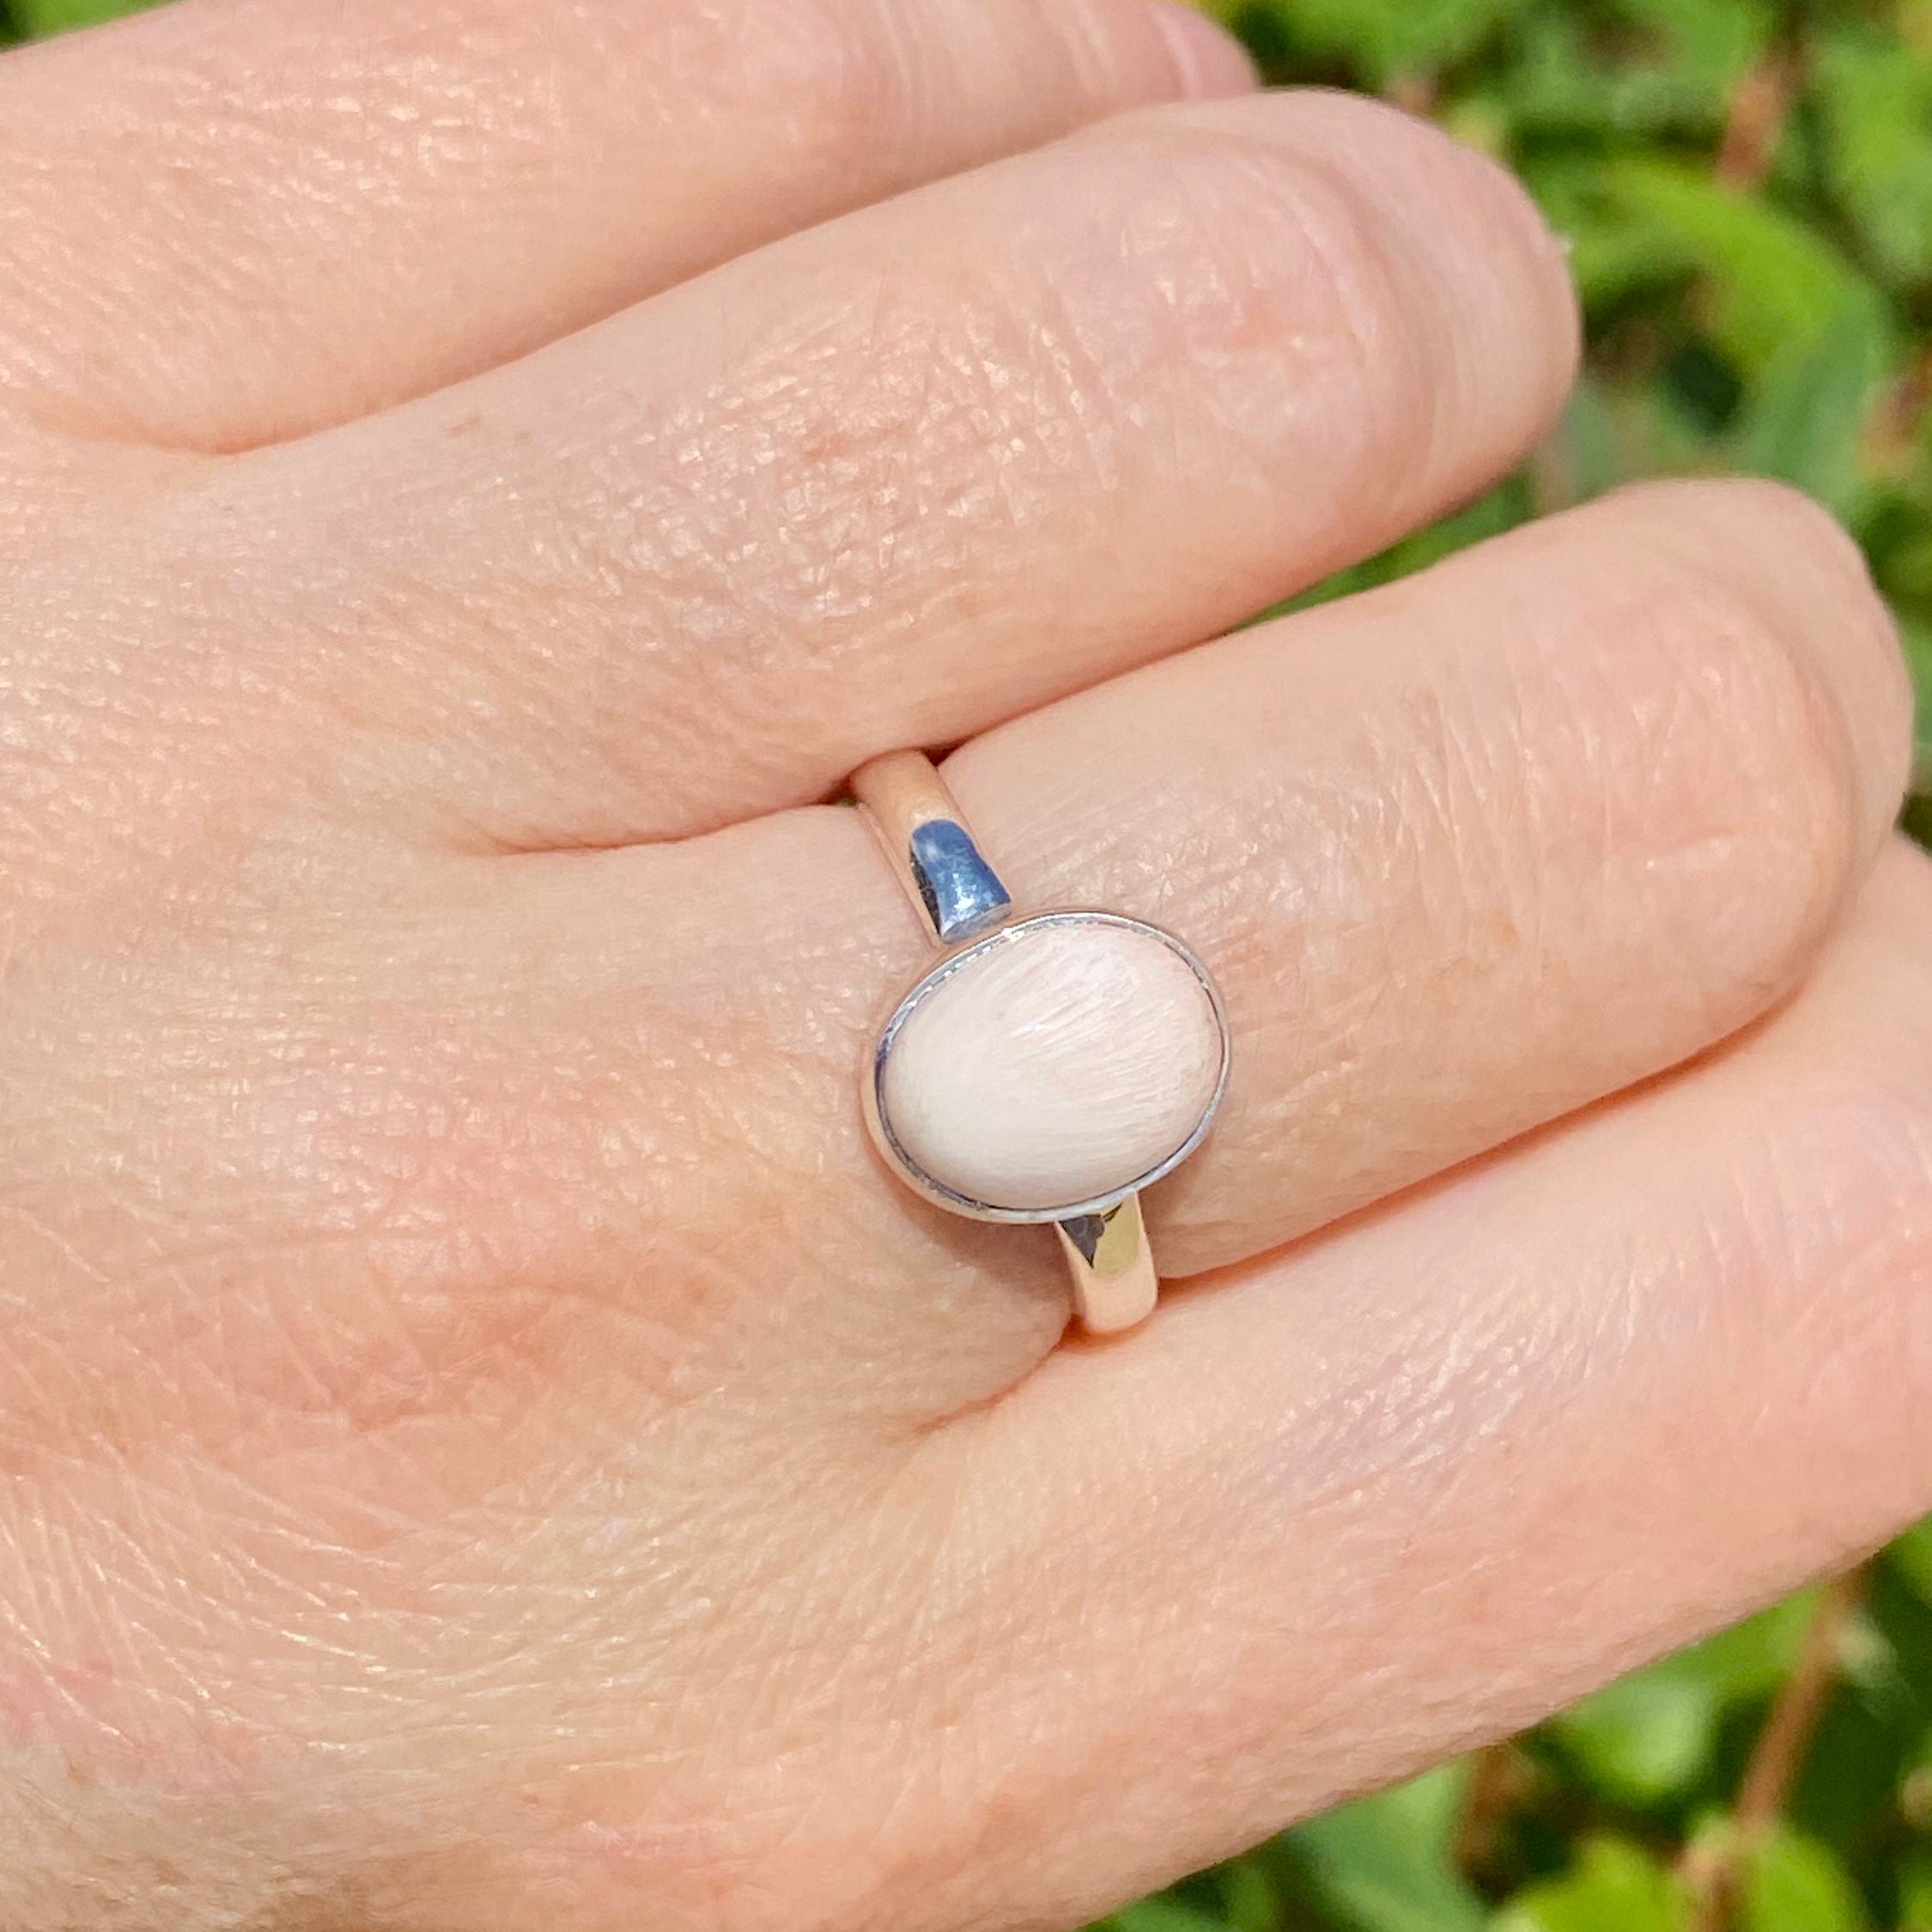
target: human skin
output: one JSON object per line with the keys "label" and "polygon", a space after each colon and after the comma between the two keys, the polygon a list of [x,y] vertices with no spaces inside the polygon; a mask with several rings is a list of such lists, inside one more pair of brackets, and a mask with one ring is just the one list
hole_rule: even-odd
{"label": "human skin", "polygon": [[[1461,499],[1522,456],[1559,408],[1577,349],[1561,250],[1491,163],[1369,101],[1261,95],[1212,29],[1129,0],[191,0],[0,60],[0,1920],[9,1932],[937,1932],[1068,1926],[1348,1793],[1509,1728],[1861,1552],[1932,1503],[1932,870],[1890,833],[1907,768],[1908,697],[1887,620],[1845,538],[1783,489],[1712,480],[1637,489],[1516,532],[1392,587],[1225,637],[1242,618]],[[925,955],[918,923],[838,787],[867,755],[931,746],[1022,902],[1111,904],[1182,933],[1225,989],[1236,1068],[1215,1133],[1147,1205],[1169,1284],[1151,1323],[1108,1344],[1072,1340],[1051,1240],[950,1220],[897,1188],[866,1145],[855,1084],[872,1028]]]}

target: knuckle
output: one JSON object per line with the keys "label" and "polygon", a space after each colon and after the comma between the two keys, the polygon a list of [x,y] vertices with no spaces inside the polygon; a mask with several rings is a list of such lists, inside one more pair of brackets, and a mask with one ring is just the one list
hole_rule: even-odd
{"label": "knuckle", "polygon": [[1674,556],[1694,556],[1705,576],[1727,586],[1735,602],[1754,613],[1759,628],[1774,636],[1813,695],[1820,744],[1836,750],[1850,788],[1854,847],[1868,860],[1891,824],[1909,779],[1914,696],[1893,614],[1873,580],[1861,550],[1840,523],[1816,501],[1786,483],[1768,479],[1735,478],[1646,485],[1625,493]]}
{"label": "knuckle", "polygon": [[1421,325],[1415,270],[1386,213],[1347,167],[1242,125],[1208,125],[1184,115],[1150,113],[1087,144],[1095,179],[1068,184],[1094,210],[1113,260],[1115,285],[1096,292],[1083,321],[1098,375],[1120,410],[1142,410],[1168,394],[1178,445],[1224,466],[1231,449],[1276,465],[1297,461],[1315,442],[1345,483],[1360,480],[1394,437],[1404,440],[1431,410],[1433,333]]}
{"label": "knuckle", "polygon": [[1601,932],[1613,959],[1672,960],[1673,994],[1650,1018],[1686,1048],[1705,1044],[1752,1018],[1796,981],[1838,919],[1859,871],[1860,787],[1832,695],[1777,599],[1759,595],[1749,576],[1712,562],[1708,525],[1695,543],[1679,542],[1680,513],[1665,539],[1647,519],[1615,531],[1558,520],[1508,540],[1534,561],[1510,598],[1516,615],[1500,645],[1495,634],[1498,579],[1479,556],[1443,567],[1443,588],[1457,616],[1440,677],[1409,694],[1397,732],[1374,762],[1397,806],[1394,816],[1420,930],[1454,926],[1459,953],[1478,964],[1551,932]]}
{"label": "knuckle", "polygon": [[[667,527],[694,526],[671,585],[697,589],[713,608],[708,628],[746,629],[742,605],[814,613],[809,638],[785,626],[787,667],[840,659],[879,612],[924,606],[929,618],[1021,583],[1030,547],[1052,539],[1066,505],[1091,505],[1102,515],[1128,476],[1134,449],[1157,441],[1170,452],[1177,481],[1223,484],[1244,451],[1259,467],[1316,440],[1337,467],[1365,477],[1391,432],[1389,417],[1425,413],[1430,386],[1387,224],[1340,172],[1257,142],[1147,123],[1133,136],[1074,144],[1063,152],[1062,191],[1042,208],[1030,175],[1029,198],[992,204],[1005,217],[985,246],[916,240],[890,263],[853,274],[841,258],[822,276],[804,280],[782,325],[720,374],[697,406],[682,467],[694,494],[621,520],[619,562],[635,537],[641,568],[653,577]],[[724,546],[749,562],[730,582],[694,586],[728,499],[747,541]],[[799,460],[747,471],[746,454],[776,445]],[[931,586],[951,584],[948,611],[930,610]],[[732,694],[715,687],[703,699],[728,707]]]}
{"label": "knuckle", "polygon": [[1753,927],[1753,950],[1780,983],[1806,961],[1841,908],[1855,873],[1862,810],[1857,772],[1828,677],[1795,636],[1786,614],[1726,569],[1678,553],[1652,553],[1636,574],[1639,608],[1607,672],[1611,678],[1641,665],[1641,683],[1605,698],[1642,708],[1625,743],[1631,785],[1650,782],[1678,829],[1671,842],[1688,875],[1722,859],[1728,917]]}
{"label": "knuckle", "polygon": [[925,97],[930,58],[922,58],[920,42],[899,0],[786,0],[756,13],[757,48],[744,50],[740,64],[750,64],[754,93],[783,117],[794,149],[832,160],[845,157],[854,169],[920,131],[913,124]]}
{"label": "knuckle", "polygon": [[[1447,132],[1437,124],[1371,97],[1318,89],[1297,99],[1297,112],[1309,134],[1318,133],[1333,151],[1352,157],[1373,156],[1375,185],[1410,216],[1419,239],[1444,230],[1491,245],[1521,240],[1546,259],[1557,246],[1546,220],[1520,177],[1497,159]],[[1236,102],[1228,111],[1236,116],[1254,111],[1247,102]]]}
{"label": "knuckle", "polygon": [[[1111,125],[1223,147],[1241,205],[1251,209],[1272,231],[1273,251],[1299,227],[1321,248],[1319,258],[1393,289],[1399,303],[1394,319],[1425,348],[1474,331],[1486,338],[1503,328],[1520,333],[1524,354],[1546,352],[1556,337],[1558,304],[1574,318],[1567,269],[1546,222],[1522,184],[1496,160],[1396,108],[1355,96],[1313,90],[1153,111]],[[1319,264],[1304,258],[1286,264],[1300,273]],[[1435,373],[1445,380],[1459,373],[1447,366]]]}
{"label": "knuckle", "polygon": [[1143,210],[1135,234],[1157,267],[1170,254],[1200,272],[1168,284],[1179,293],[1200,285],[1209,297],[1227,297],[1232,313],[1224,319],[1238,327],[1262,322],[1352,324],[1352,336],[1380,334],[1399,264],[1383,216],[1349,172],[1324,159],[1246,131],[1178,127],[1164,131],[1147,127],[1138,158],[1145,173],[1134,200]]}
{"label": "knuckle", "polygon": [[801,150],[849,158],[876,177],[880,157],[944,139],[968,106],[1043,136],[1084,109],[1102,107],[1147,91],[1140,76],[1158,41],[1133,6],[1118,0],[1059,0],[1049,9],[1011,0],[963,9],[912,3],[912,0],[783,0],[780,6],[757,10],[755,31],[741,30],[744,39],[766,44],[734,49],[739,70],[750,69],[757,96],[793,118]]}
{"label": "knuckle", "polygon": [[1741,796],[1754,799],[1771,833],[1816,848],[1838,861],[1848,843],[1854,804],[1849,763],[1829,699],[1805,653],[1793,648],[1789,632],[1762,606],[1729,584],[1667,580],[1660,588],[1674,606],[1656,618],[1664,646],[1682,648],[1690,679],[1701,686],[1703,720],[1710,743],[1698,747],[1699,754],[1721,758],[1716,781],[1738,782]]}
{"label": "knuckle", "polygon": [[1734,477],[1647,482],[1626,486],[1612,500],[1631,507],[1661,532],[1680,532],[1678,542],[1702,540],[1700,551],[1713,557],[1748,555],[1755,574],[1771,573],[1770,580],[1780,586],[1821,584],[1856,606],[1878,607],[1880,601],[1857,545],[1838,520],[1816,500],[1790,484],[1771,478]]}

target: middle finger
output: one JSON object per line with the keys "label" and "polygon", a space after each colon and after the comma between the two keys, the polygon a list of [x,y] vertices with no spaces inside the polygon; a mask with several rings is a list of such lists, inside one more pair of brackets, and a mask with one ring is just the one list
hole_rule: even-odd
{"label": "middle finger", "polygon": [[1554,410],[1573,363],[1575,323],[1561,256],[1522,191],[1490,161],[1374,103],[1307,94],[1137,116],[777,245],[499,373],[252,463],[246,496],[276,530],[319,531],[312,559],[274,545],[261,625],[339,632],[349,580],[367,689],[345,708],[381,719],[381,805],[482,842],[527,848],[667,839],[823,795],[868,754],[902,743],[951,743],[1044,700],[1210,635],[1468,494],[1516,459]]}

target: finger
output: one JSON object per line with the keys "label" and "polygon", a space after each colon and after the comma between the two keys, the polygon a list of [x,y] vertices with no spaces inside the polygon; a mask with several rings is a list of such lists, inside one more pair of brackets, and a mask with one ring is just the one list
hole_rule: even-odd
{"label": "finger", "polygon": [[1252,77],[1235,45],[1197,16],[1139,0],[985,0],[963,9],[936,0],[671,0],[643,9],[620,0],[443,0],[403,9],[372,0],[186,0],[134,21],[15,53],[0,64],[0,219],[9,241],[0,270],[0,393],[91,436],[232,450],[352,416],[505,360],[718,260],[843,209],[1039,141],[1127,105],[1244,88]]}
{"label": "finger", "polygon": [[947,771],[969,818],[1023,903],[1117,903],[1187,935],[1222,976],[1239,1059],[1209,1146],[1151,1202],[1167,1271],[1189,1274],[1267,1249],[1695,1054],[1760,1012],[1801,974],[1897,816],[1910,758],[1911,704],[1892,622],[1850,539],[1812,503],[1775,485],[1700,483],[1641,489],[1522,530],[1407,582],[1229,640],[1018,721],[963,749]]}
{"label": "finger", "polygon": [[1041,1923],[1071,1923],[1251,1842],[1309,1809],[1534,1720],[1585,1690],[1848,1560],[1932,1506],[1932,864],[1902,845],[1893,851],[1826,967],[1788,1011],[1716,1062],[1555,1133],[1462,1178],[1176,1301],[1133,1347],[1057,1357],[1002,1406],[971,1419],[945,1455],[970,1472],[955,1518],[975,1526],[971,1608],[927,1605],[952,1721],[945,1765],[980,1767],[972,1800],[947,1785],[956,1816],[1005,1820],[993,1866],[924,1840],[922,1872],[957,1872],[958,1897],[921,1898],[939,1925],[1024,1871]]}
{"label": "finger", "polygon": [[1522,191],[1490,162],[1373,102],[1303,94],[1134,117],[786,242],[477,383],[271,459],[251,485],[278,532],[298,501],[330,546],[306,560],[278,542],[263,623],[341,626],[344,568],[378,590],[357,611],[361,659],[391,748],[380,780],[386,809],[428,812],[440,829],[514,846],[625,842],[677,835],[828,793],[864,756],[902,742],[942,743],[1228,625],[1467,495],[1518,457],[1557,408],[1574,358],[1574,317],[1562,258]]}
{"label": "finger", "polygon": [[[1066,702],[973,744],[948,769],[970,819],[1023,906],[1097,902],[1162,921],[1195,945],[1221,981],[1235,1040],[1235,1072],[1216,1128],[1193,1162],[1148,1198],[1155,1253],[1170,1278],[1219,1267],[1267,1250],[1700,1051],[1760,1013],[1800,976],[1872,860],[1902,787],[1908,707],[1888,623],[1848,541],[1813,506],[1775,487],[1694,483],[1639,490],[1514,534],[1406,583],[1218,643]],[[1056,1344],[1067,1311],[1051,1239],[957,1222],[899,1190],[866,1146],[855,1091],[877,1025],[927,955],[911,913],[854,813],[824,807],[674,846],[519,863],[457,951],[529,958],[517,992],[519,1050],[546,1071],[587,1052],[602,1083],[602,1138],[619,1141],[651,1093],[650,1145],[732,1147],[742,1185],[707,1202],[684,1238],[763,1285],[733,1320],[769,1325],[787,1363],[812,1350],[835,1402],[931,1419],[1006,1389]],[[635,1190],[639,1178],[618,1163],[602,1185]]]}

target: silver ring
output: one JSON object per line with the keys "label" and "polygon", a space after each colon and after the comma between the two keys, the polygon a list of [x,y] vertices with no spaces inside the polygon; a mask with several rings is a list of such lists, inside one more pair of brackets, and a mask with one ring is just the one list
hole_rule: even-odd
{"label": "silver ring", "polygon": [[1224,1005],[1206,964],[1175,934],[1121,913],[1075,906],[1022,914],[975,843],[944,781],[922,752],[900,751],[871,762],[853,776],[852,790],[940,953],[896,1000],[863,1069],[860,1097],[870,1134],[888,1166],[906,1186],[938,1207],[978,1221],[1054,1224],[1070,1270],[1077,1315],[1090,1332],[1116,1333],[1144,1321],[1157,1302],[1157,1277],[1145,1232],[1139,1195],[1195,1152],[1210,1130],[1227,1085],[1232,1053]]}

